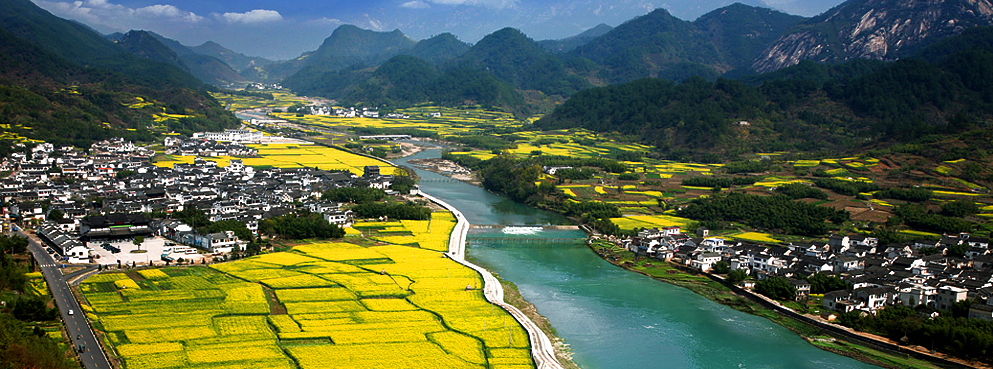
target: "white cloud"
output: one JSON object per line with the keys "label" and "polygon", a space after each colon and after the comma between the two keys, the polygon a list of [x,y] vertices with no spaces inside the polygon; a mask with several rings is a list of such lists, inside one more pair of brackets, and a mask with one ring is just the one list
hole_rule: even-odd
{"label": "white cloud", "polygon": [[243,13],[235,13],[229,12],[218,15],[219,18],[231,23],[236,23],[255,24],[273,22],[282,20],[283,18],[278,11],[272,10],[256,9]]}
{"label": "white cloud", "polygon": [[400,7],[404,8],[413,9],[423,9],[430,8],[430,5],[422,1],[417,0],[413,1],[406,2],[400,5]]}
{"label": "white cloud", "polygon": [[204,20],[204,18],[191,12],[186,12],[172,5],[160,5],[153,5],[141,8],[135,9],[135,15],[143,17],[158,18],[165,18],[180,19],[192,22],[198,22]]}
{"label": "white cloud", "polygon": [[160,4],[137,8],[131,8],[123,5],[112,3],[107,0],[91,0],[68,2],[35,0],[36,4],[58,16],[77,20],[97,26],[101,26],[121,30],[148,28],[144,26],[151,23],[189,24],[203,22],[205,18],[194,13],[180,9],[172,5]]}

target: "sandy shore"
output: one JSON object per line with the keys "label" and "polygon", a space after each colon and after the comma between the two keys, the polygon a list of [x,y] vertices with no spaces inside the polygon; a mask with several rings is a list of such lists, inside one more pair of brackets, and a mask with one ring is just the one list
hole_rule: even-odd
{"label": "sandy shore", "polygon": [[478,183],[473,172],[467,168],[461,166],[449,160],[437,158],[430,159],[417,159],[409,160],[408,163],[422,169],[437,173],[462,181],[478,184]]}

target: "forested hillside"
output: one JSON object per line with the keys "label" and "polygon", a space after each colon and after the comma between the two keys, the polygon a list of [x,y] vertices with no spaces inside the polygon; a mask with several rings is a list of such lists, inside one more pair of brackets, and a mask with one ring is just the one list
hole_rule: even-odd
{"label": "forested hillside", "polygon": [[[173,66],[138,57],[89,30],[51,15],[27,1],[4,0],[0,12],[7,22],[0,23],[0,126],[6,132],[59,144],[89,145],[94,140],[118,136],[139,140],[151,140],[151,129],[186,131],[235,127],[239,121],[201,89],[205,86],[193,76]],[[32,41],[11,33],[8,28],[32,36]],[[49,32],[53,30],[65,32],[61,35]]]}
{"label": "forested hillside", "polygon": [[952,133],[984,124],[993,114],[993,49],[983,46],[993,29],[986,28],[973,31],[947,42],[975,47],[930,49],[924,53],[933,61],[912,58],[885,65],[873,62],[855,61],[838,66],[824,67],[807,64],[776,72],[781,78],[758,76],[750,78],[756,85],[726,79],[710,82],[700,79],[691,79],[680,84],[657,79],[646,79],[624,84],[581,91],[536,124],[541,129],[581,127],[597,131],[640,135],[645,142],[655,145],[669,155],[703,158],[708,153],[721,153],[724,158],[748,152],[839,150],[849,150],[875,143],[918,138],[931,133]]}

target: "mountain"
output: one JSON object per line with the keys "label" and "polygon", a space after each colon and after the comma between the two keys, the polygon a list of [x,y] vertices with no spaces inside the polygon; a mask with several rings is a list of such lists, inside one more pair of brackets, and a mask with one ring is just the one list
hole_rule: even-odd
{"label": "mountain", "polygon": [[756,57],[761,49],[802,18],[771,10],[737,3],[714,11],[702,16],[693,22],[683,21],[673,16],[664,9],[658,9],[648,14],[631,20],[577,48],[568,55],[589,59],[605,68],[606,75],[600,76],[610,83],[623,82],[645,77],[684,77],[685,70],[714,74],[746,66]]}
{"label": "mountain", "polygon": [[105,38],[113,42],[117,42],[124,38],[125,34],[120,32],[115,32],[104,36],[106,37]]}
{"label": "mountain", "polygon": [[[914,141],[930,135],[972,137],[988,141],[988,123],[993,115],[993,45],[993,27],[975,29],[933,45],[915,56],[888,63],[858,59],[830,66],[808,62],[756,77],[760,84],[752,86],[740,81],[722,79],[712,82],[695,77],[679,84],[655,78],[581,91],[536,123],[537,128],[547,130],[582,127],[593,131],[640,135],[645,143],[655,145],[668,158],[720,161],[745,153],[777,151],[805,151],[837,154]],[[970,150],[986,150],[987,142]]]}
{"label": "mountain", "polygon": [[306,53],[295,59],[289,61],[271,64],[266,66],[253,68],[252,76],[258,79],[273,81],[285,78],[284,83],[294,84],[298,81],[314,78],[325,72],[339,71],[357,64],[372,66],[378,65],[393,57],[413,48],[417,43],[398,30],[390,32],[379,32],[362,29],[352,25],[342,25],[335,29],[332,33],[316,50]]}
{"label": "mountain", "polygon": [[125,34],[115,43],[121,46],[126,50],[137,56],[158,62],[172,65],[187,72],[191,71],[188,66],[181,60],[175,51],[164,44],[150,32],[144,31],[131,30]]}
{"label": "mountain", "polygon": [[[162,112],[189,116],[189,118],[162,120],[160,129],[185,132],[236,127],[239,121],[207,94],[186,88],[165,84],[139,76],[130,76],[103,69],[82,66],[68,61],[58,55],[0,28],[0,127],[0,131],[54,143],[87,147],[95,140],[117,137],[146,141],[153,139],[149,127]],[[6,145],[0,145],[0,152],[6,150]],[[160,71],[166,64],[158,64]]]}
{"label": "mountain", "polygon": [[442,34],[426,39],[419,41],[413,48],[408,51],[404,52],[404,54],[413,56],[433,64],[437,64],[454,59],[462,55],[470,49],[471,45],[460,40],[455,36],[449,33],[442,33]]}
{"label": "mountain", "polygon": [[538,41],[538,44],[547,50],[553,53],[562,53],[574,50],[574,49],[587,43],[594,39],[603,35],[612,30],[614,28],[602,23],[579,34],[558,40],[546,40]]}
{"label": "mountain", "polygon": [[993,25],[993,4],[988,0],[850,0],[822,14],[799,23],[761,52],[751,65],[752,69],[761,72],[770,71],[795,64],[802,60],[812,60],[823,63],[835,63],[857,58],[892,60],[911,55],[937,41],[960,33],[969,27]]}
{"label": "mountain", "polygon": [[228,49],[212,41],[208,41],[198,46],[190,47],[191,50],[197,54],[209,56],[219,59],[236,71],[241,71],[249,68],[260,67],[274,63],[274,61],[259,57],[251,57]]}
{"label": "mountain", "polygon": [[222,86],[229,85],[233,83],[241,83],[246,81],[246,79],[220,59],[211,56],[199,54],[190,47],[183,45],[179,42],[165,37],[152,32],[147,33],[176,53],[179,59],[187,69],[191,73],[205,83],[217,86]]}
{"label": "mountain", "polygon": [[[0,0],[0,122],[0,131],[59,144],[87,146],[94,140],[117,136],[133,140],[147,141],[153,139],[152,130],[186,132],[236,127],[240,121],[201,89],[205,86],[194,77],[173,65],[139,57],[85,27],[54,16],[25,0]],[[157,58],[169,61],[171,50],[145,35],[134,33],[131,37],[134,44],[149,46],[143,50]],[[162,112],[176,115],[163,119]]]}
{"label": "mountain", "polygon": [[91,31],[86,27],[74,22],[67,21],[57,18],[34,4],[29,0],[0,0],[0,26],[14,35],[36,44],[45,45],[47,49],[67,60],[75,62],[89,62],[124,52],[123,50],[101,36]]}
{"label": "mountain", "polygon": [[709,39],[718,51],[720,58],[727,67],[717,69],[744,67],[754,59],[762,49],[766,47],[794,25],[807,18],[787,14],[765,8],[748,6],[738,3],[718,9],[704,15],[693,21],[694,26]]}
{"label": "mountain", "polygon": [[57,17],[35,5],[29,0],[0,0],[0,26],[15,36],[22,38],[71,62],[84,66],[98,67],[131,76],[136,82],[151,86],[178,86],[196,89],[202,88],[203,83],[193,76],[179,68],[139,57],[133,54],[85,26]]}
{"label": "mountain", "polygon": [[370,77],[354,85],[353,89],[344,94],[341,100],[346,103],[357,104],[363,103],[377,106],[394,107],[433,102],[447,106],[472,105],[497,106],[510,111],[520,111],[524,104],[523,98],[508,84],[481,70],[458,68],[442,71],[430,63],[412,56],[402,55],[390,59],[370,73]]}
{"label": "mountain", "polygon": [[545,50],[534,41],[518,30],[511,28],[504,28],[484,37],[462,56],[451,63],[460,67],[486,71],[521,90],[533,90],[540,91],[547,95],[567,96],[592,85],[586,80],[568,70],[563,60]]}

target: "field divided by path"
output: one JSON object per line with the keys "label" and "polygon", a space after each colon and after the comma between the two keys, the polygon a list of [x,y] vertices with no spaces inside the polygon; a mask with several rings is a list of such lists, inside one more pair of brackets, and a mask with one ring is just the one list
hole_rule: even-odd
{"label": "field divided by path", "polygon": [[[405,245],[363,246],[339,242],[319,242],[295,247],[292,251],[270,254],[204,267],[177,267],[95,275],[82,283],[89,316],[123,360],[126,368],[308,368],[404,367],[485,368],[508,369],[533,367],[527,333],[510,314],[484,300],[481,275],[443,256],[442,252]],[[429,231],[432,224],[403,224],[414,231]],[[441,216],[438,224],[453,223]]]}

